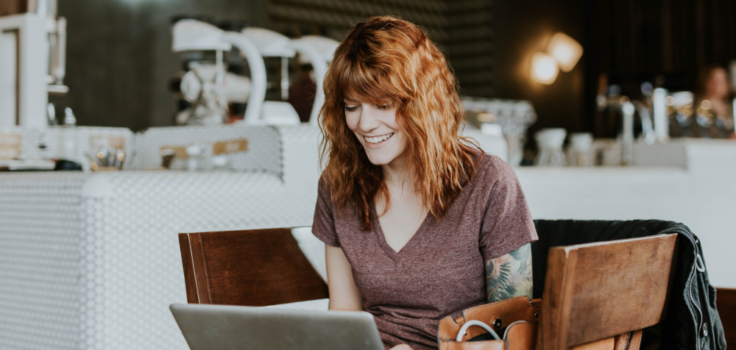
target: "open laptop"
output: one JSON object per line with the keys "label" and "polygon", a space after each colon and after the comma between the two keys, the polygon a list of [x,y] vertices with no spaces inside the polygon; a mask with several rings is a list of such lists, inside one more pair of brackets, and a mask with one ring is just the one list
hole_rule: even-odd
{"label": "open laptop", "polygon": [[191,304],[172,304],[170,308],[191,350],[245,349],[253,350],[266,349],[319,350],[332,349],[371,350],[385,350],[372,316],[366,312],[296,310],[256,307]]}

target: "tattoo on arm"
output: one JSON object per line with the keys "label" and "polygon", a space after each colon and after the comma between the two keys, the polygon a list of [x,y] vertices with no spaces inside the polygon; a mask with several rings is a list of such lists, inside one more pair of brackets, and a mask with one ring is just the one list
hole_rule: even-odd
{"label": "tattoo on arm", "polygon": [[532,264],[531,244],[527,243],[509,254],[493,259],[487,260],[485,264],[487,296],[488,302],[490,303],[514,297],[525,295],[531,299],[533,295]]}

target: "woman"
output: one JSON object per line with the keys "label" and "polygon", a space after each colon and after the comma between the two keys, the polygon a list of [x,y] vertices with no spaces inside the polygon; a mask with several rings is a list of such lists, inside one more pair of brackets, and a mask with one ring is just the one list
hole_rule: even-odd
{"label": "woman", "polygon": [[702,123],[705,130],[701,132],[701,136],[705,136],[715,138],[736,138],[734,131],[734,124],[733,105],[729,99],[730,95],[730,90],[727,71],[722,67],[718,65],[709,65],[702,69],[699,76],[698,97],[698,107],[696,110],[696,114],[699,124]]}
{"label": "woman", "polygon": [[465,308],[520,295],[532,296],[530,242],[537,239],[531,216],[518,182],[511,168],[497,157],[486,155],[457,135],[464,116],[454,79],[442,54],[423,32],[411,23],[391,17],[377,17],[357,25],[337,49],[325,80],[326,100],[321,113],[321,126],[324,137],[321,157],[329,159],[321,178],[312,233],[325,242],[331,310],[364,310],[373,314],[386,349],[437,349],[437,321],[448,315],[459,316]]}

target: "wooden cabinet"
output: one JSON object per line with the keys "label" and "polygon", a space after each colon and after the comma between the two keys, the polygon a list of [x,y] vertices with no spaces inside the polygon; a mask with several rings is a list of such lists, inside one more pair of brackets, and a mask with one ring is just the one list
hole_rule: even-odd
{"label": "wooden cabinet", "polygon": [[27,1],[23,0],[0,0],[0,17],[5,16],[17,14],[26,12],[27,8]]}

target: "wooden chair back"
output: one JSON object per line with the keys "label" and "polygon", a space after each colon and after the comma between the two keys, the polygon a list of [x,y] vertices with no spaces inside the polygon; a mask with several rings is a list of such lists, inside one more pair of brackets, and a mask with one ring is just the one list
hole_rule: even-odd
{"label": "wooden chair back", "polygon": [[736,344],[736,289],[732,288],[717,288],[717,308],[723,327],[727,344]]}
{"label": "wooden chair back", "polygon": [[252,230],[219,232],[185,233],[179,234],[179,240],[183,265],[188,303],[262,306],[328,298],[328,287],[304,255],[288,228]]}
{"label": "wooden chair back", "polygon": [[668,294],[673,274],[677,234],[669,234],[632,239],[550,248],[548,267],[543,296],[543,313],[537,350],[588,349],[638,349],[641,338],[641,329],[660,323],[663,319],[668,300]]}

